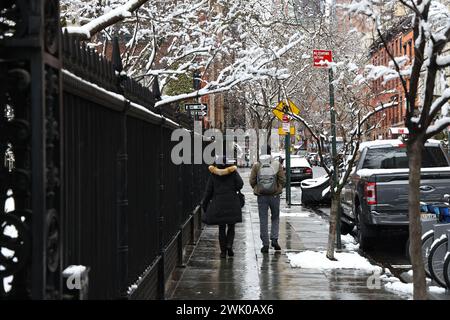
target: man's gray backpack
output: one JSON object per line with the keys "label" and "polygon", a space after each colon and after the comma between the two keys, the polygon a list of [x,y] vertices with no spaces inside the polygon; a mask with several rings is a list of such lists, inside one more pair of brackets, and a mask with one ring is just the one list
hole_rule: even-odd
{"label": "man's gray backpack", "polygon": [[273,161],[271,156],[264,155],[260,157],[260,165],[259,169],[257,173],[257,184],[259,193],[265,195],[271,195],[275,193],[277,189],[277,174],[279,169],[279,165],[280,165],[278,161]]}

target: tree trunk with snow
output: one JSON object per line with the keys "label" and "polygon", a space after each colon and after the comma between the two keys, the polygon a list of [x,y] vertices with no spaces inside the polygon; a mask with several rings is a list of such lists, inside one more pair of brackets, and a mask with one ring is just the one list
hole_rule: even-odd
{"label": "tree trunk with snow", "polygon": [[327,252],[327,258],[331,260],[335,260],[334,253],[335,253],[336,239],[336,232],[338,212],[340,204],[340,192],[332,192],[331,203],[331,207],[329,225],[328,245]]}
{"label": "tree trunk with snow", "polygon": [[421,171],[422,153],[424,146],[422,137],[418,137],[408,143],[409,171],[409,226],[410,248],[410,254],[413,271],[414,297],[415,300],[422,300],[427,299],[426,280],[424,268],[424,264],[422,259],[421,238],[422,232],[420,216],[420,193]]}

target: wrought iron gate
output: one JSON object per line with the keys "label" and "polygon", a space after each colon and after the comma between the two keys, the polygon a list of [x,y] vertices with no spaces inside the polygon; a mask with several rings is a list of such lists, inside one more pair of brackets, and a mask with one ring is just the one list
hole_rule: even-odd
{"label": "wrought iron gate", "polygon": [[165,282],[173,269],[183,261],[183,246],[196,241],[201,227],[199,215],[192,211],[200,199],[207,175],[205,165],[173,165],[169,160],[172,143],[169,138],[173,129],[181,127],[192,130],[190,119],[186,115],[153,108],[158,96],[131,79],[115,75],[121,72],[119,46],[115,43],[113,63],[66,34],[62,35],[59,23],[59,1],[5,0],[0,5],[0,152],[4,160],[0,168],[0,204],[14,200],[14,210],[7,212],[0,211],[0,247],[5,248],[0,255],[0,279],[8,289],[0,285],[0,298],[58,299],[71,298],[62,277],[62,270],[71,265],[89,266],[89,297],[99,299],[164,298]]}

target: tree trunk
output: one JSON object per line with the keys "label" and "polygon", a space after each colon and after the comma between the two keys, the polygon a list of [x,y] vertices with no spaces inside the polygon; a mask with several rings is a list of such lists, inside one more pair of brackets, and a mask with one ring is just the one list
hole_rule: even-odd
{"label": "tree trunk", "polygon": [[422,232],[420,216],[420,188],[421,174],[420,172],[421,168],[423,145],[423,141],[420,137],[408,143],[409,171],[409,229],[411,262],[413,270],[414,298],[416,300],[423,300],[427,299],[426,281],[421,249],[421,240]]}
{"label": "tree trunk", "polygon": [[332,192],[331,206],[329,226],[329,231],[328,242],[327,255],[326,253],[327,258],[331,260],[335,260],[334,255],[335,251],[336,239],[336,231],[337,217],[339,208],[339,204],[340,192],[338,193]]}

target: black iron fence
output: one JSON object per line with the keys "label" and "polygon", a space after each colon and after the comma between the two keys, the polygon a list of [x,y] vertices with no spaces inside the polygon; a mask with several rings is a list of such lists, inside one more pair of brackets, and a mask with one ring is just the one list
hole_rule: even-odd
{"label": "black iron fence", "polygon": [[[0,297],[46,299],[74,298],[69,289],[62,271],[73,264],[89,267],[88,297],[94,299],[153,299],[165,297],[165,283],[176,266],[183,263],[183,247],[198,240],[201,227],[199,213],[194,210],[200,200],[208,173],[205,164],[174,165],[170,158],[172,147],[171,134],[174,129],[185,128],[193,138],[191,122],[187,116],[153,107],[159,94],[122,75],[117,41],[113,51],[112,63],[67,34],[61,35],[59,27],[59,4],[57,0],[2,2],[0,10],[3,19],[0,23],[0,146],[5,162],[0,168],[0,203],[4,203],[11,190],[15,201],[15,211],[0,214],[0,246],[14,250],[14,256],[0,255],[0,281],[7,278],[11,285],[7,290],[0,286]],[[15,237],[6,231],[15,228]]]}

